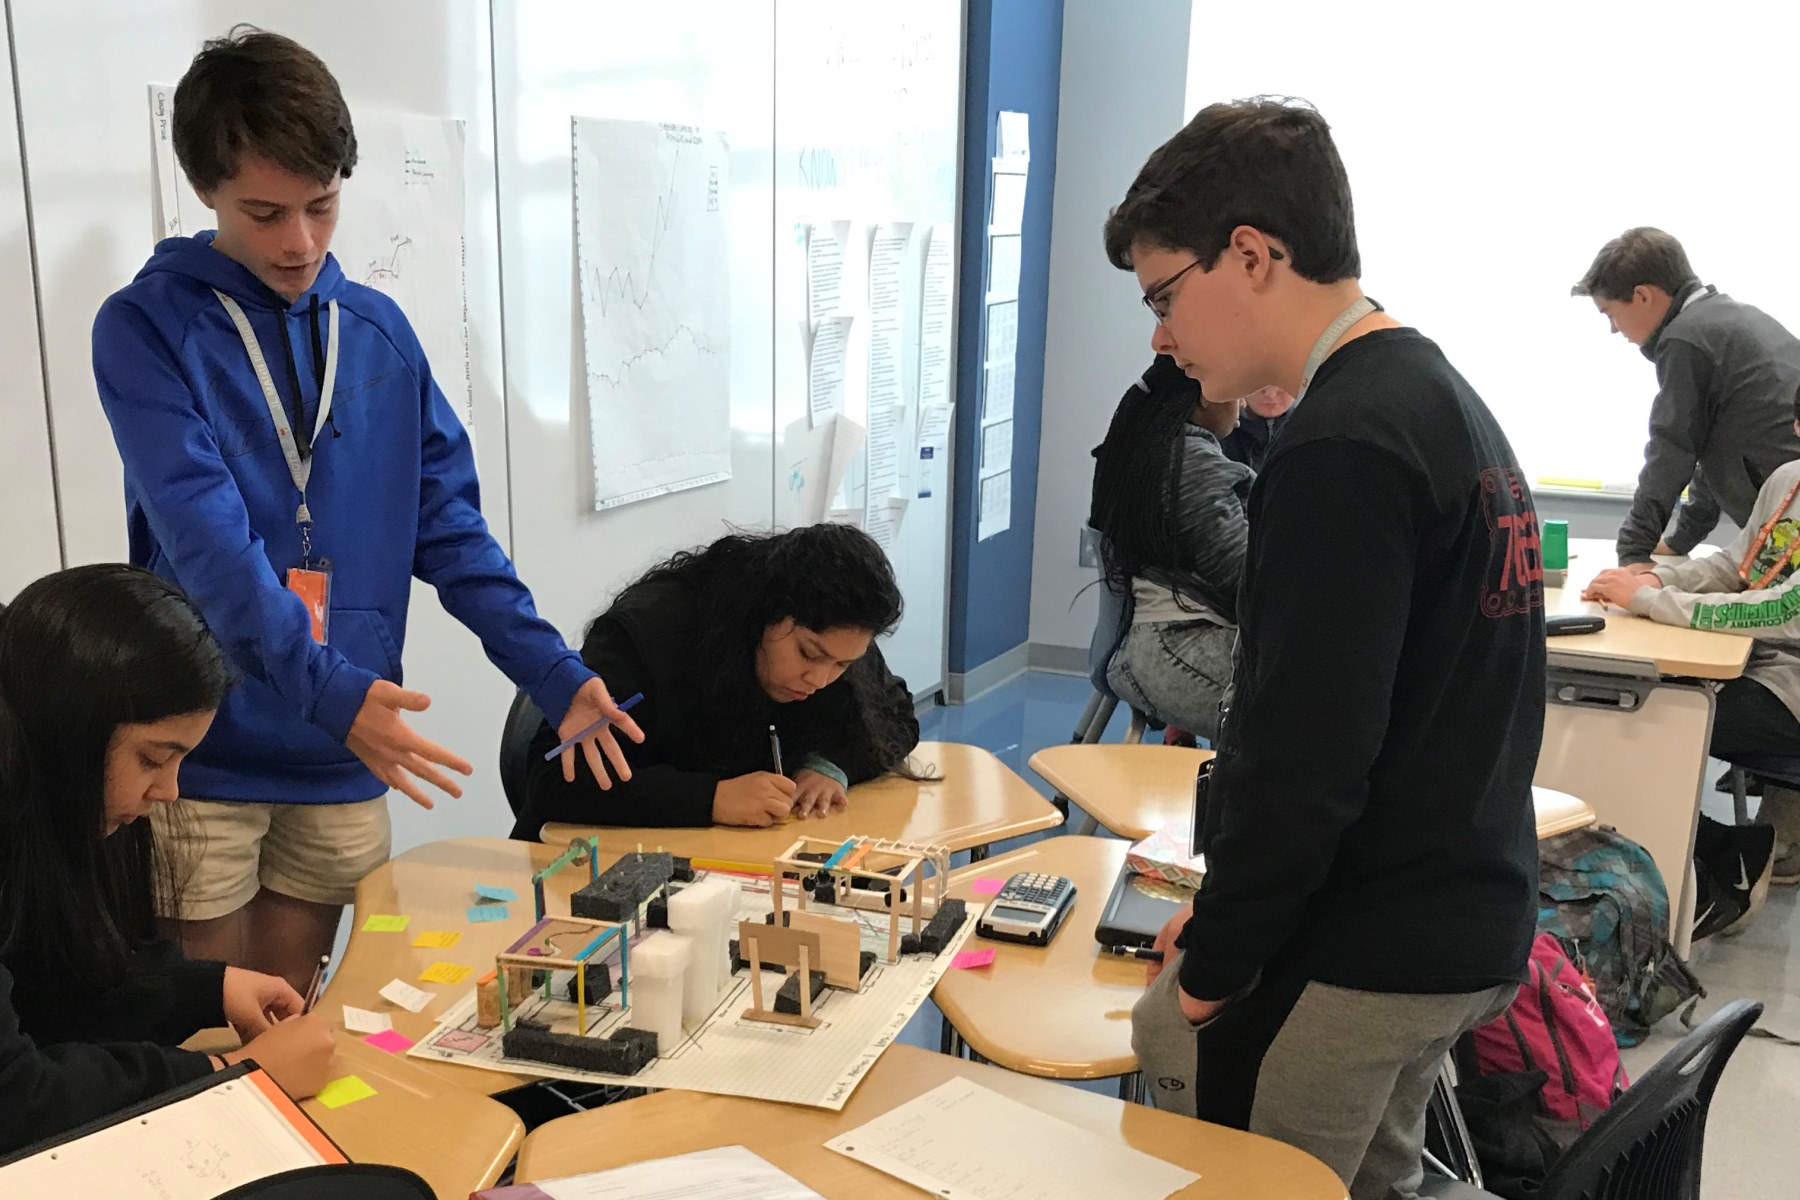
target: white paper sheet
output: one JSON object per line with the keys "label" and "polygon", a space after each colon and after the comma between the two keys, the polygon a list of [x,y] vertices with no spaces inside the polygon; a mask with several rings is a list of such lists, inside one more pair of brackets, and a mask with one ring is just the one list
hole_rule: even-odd
{"label": "white paper sheet", "polygon": [[919,342],[919,402],[922,411],[949,405],[953,365],[951,353],[955,317],[954,302],[954,236],[951,225],[933,225],[927,232],[928,242],[921,288]]}
{"label": "white paper sheet", "polygon": [[1093,1197],[1163,1198],[1199,1180],[1198,1175],[1132,1148],[1117,1137],[1106,1137],[1049,1115],[959,1077],[825,1143],[826,1147],[946,1200],[1083,1200]]}
{"label": "white paper sheet", "polygon": [[351,1006],[346,1004],[343,1008],[343,1022],[347,1031],[362,1034],[374,1034],[392,1030],[392,1023],[389,1015]]}
{"label": "white paper sheet", "polygon": [[534,1186],[551,1200],[700,1200],[822,1200],[819,1194],[743,1146],[727,1146],[647,1161],[576,1177],[539,1181]]}
{"label": "white paper sheet", "polygon": [[810,322],[818,323],[841,312],[843,304],[844,245],[850,225],[846,220],[810,226],[807,238],[808,314]]}
{"label": "white paper sheet", "polygon": [[904,413],[904,405],[887,404],[871,407],[868,440],[869,449],[865,507],[864,528],[884,550],[892,550],[894,529],[889,503],[900,496],[901,433]]}
{"label": "white paper sheet", "polygon": [[1014,412],[1015,384],[1015,361],[1010,357],[1002,362],[990,362],[986,368],[982,415],[984,423],[1012,419]]}
{"label": "white paper sheet", "polygon": [[987,307],[987,340],[985,361],[990,364],[999,363],[1011,363],[1016,357],[1018,308],[1017,301],[992,304]]}
{"label": "white paper sheet", "polygon": [[1000,111],[997,118],[997,158],[1008,163],[1028,163],[1030,158],[1029,127],[1029,114],[1024,112]]}
{"label": "white paper sheet", "polygon": [[433,994],[416,988],[398,979],[394,979],[380,990],[379,995],[391,1002],[414,1013],[420,1012],[434,999]]}
{"label": "white paper sheet", "polygon": [[992,176],[993,188],[990,216],[990,233],[997,235],[1021,234],[1028,179],[1028,175],[997,172]]}
{"label": "white paper sheet", "polygon": [[989,304],[1017,300],[1021,268],[1021,236],[991,236],[987,300]]}
{"label": "white paper sheet", "polygon": [[722,275],[728,251],[729,152],[723,135],[683,125],[576,117],[574,121],[575,223],[595,509],[602,510],[727,479],[731,476],[729,393],[729,292]]}
{"label": "white paper sheet", "polygon": [[868,308],[870,325],[868,402],[871,412],[880,406],[904,403],[902,365],[906,257],[912,230],[910,222],[879,226],[875,232],[870,255]]}
{"label": "white paper sheet", "polygon": [[1012,467],[1014,423],[1011,419],[983,426],[980,466],[980,474],[984,477],[1002,471],[1009,471]]}
{"label": "white paper sheet", "polygon": [[808,382],[809,418],[816,425],[843,411],[845,387],[845,360],[853,318],[848,315],[821,320],[812,332],[809,349]]}
{"label": "white paper sheet", "polygon": [[154,1197],[158,1200],[209,1200],[237,1187],[288,1170],[321,1164],[325,1160],[254,1084],[240,1078],[0,1168],[0,1195],[11,1197]]}
{"label": "white paper sheet", "polygon": [[985,540],[1010,529],[1011,505],[1011,471],[1003,471],[979,480],[978,540]]}
{"label": "white paper sheet", "polygon": [[927,407],[922,411],[918,438],[921,448],[930,447],[940,451],[948,448],[954,410],[954,405],[936,404]]}

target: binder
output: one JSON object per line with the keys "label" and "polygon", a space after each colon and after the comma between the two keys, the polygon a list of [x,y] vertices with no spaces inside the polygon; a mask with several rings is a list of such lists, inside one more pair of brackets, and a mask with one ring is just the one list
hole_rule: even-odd
{"label": "binder", "polygon": [[349,1162],[341,1150],[264,1071],[247,1062],[208,1075],[60,1136],[34,1144],[0,1161],[0,1194],[8,1197],[59,1196],[157,1196],[172,1200],[211,1200],[237,1186],[294,1168]]}

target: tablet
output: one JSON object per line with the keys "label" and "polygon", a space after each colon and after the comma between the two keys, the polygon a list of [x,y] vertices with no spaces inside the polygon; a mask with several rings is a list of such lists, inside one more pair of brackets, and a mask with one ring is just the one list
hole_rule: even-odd
{"label": "tablet", "polygon": [[1095,930],[1096,941],[1110,949],[1126,950],[1152,947],[1158,934],[1171,917],[1191,906],[1194,889],[1172,884],[1137,874],[1127,864],[1121,868]]}

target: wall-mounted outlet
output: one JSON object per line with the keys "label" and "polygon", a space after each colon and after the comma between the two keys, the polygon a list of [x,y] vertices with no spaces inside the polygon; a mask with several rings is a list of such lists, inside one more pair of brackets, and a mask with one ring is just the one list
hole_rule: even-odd
{"label": "wall-mounted outlet", "polygon": [[1087,526],[1083,526],[1078,535],[1078,550],[1077,561],[1079,567],[1099,569],[1099,535],[1097,531]]}

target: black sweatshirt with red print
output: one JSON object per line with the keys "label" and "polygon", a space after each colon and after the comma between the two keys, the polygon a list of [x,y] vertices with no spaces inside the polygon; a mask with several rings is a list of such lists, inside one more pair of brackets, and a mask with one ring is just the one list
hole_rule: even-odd
{"label": "black sweatshirt with red print", "polygon": [[1514,454],[1485,404],[1430,340],[1405,328],[1376,331],[1343,344],[1327,359],[1275,442],[1251,495],[1236,680],[1201,826],[1207,873],[1182,939],[1182,989],[1206,1001],[1234,996],[1270,966],[1346,988],[1401,993],[1470,993],[1523,977],[1535,925],[1537,865],[1531,783],[1541,742],[1545,697],[1543,593],[1536,512]]}

